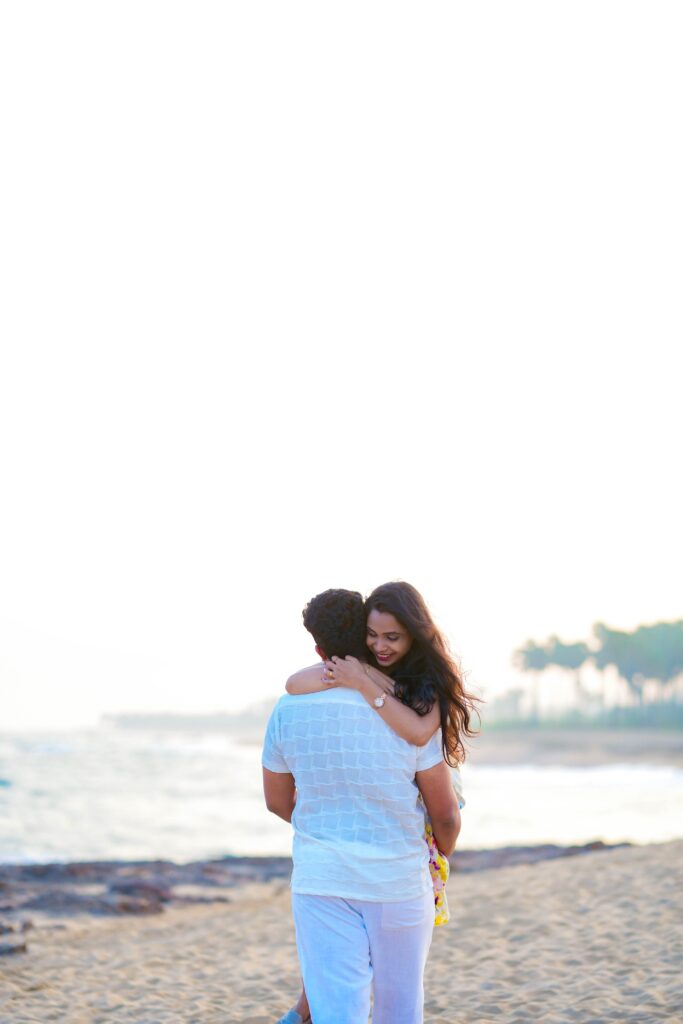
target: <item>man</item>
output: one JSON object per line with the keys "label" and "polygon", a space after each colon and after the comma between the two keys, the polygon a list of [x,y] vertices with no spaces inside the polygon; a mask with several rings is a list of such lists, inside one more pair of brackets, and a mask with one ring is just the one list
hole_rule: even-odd
{"label": "man", "polygon": [[[424,833],[424,812],[418,801],[418,789],[428,810],[438,847],[447,854],[453,850],[461,821],[448,767],[443,759],[439,732],[423,747],[412,746],[396,735],[357,691],[336,687],[328,691],[280,698],[269,721],[263,752],[264,792],[268,809],[294,825],[292,904],[302,974],[314,1024],[366,1024],[373,992],[373,1024],[421,1024],[423,1017],[423,974],[434,925],[434,904]],[[303,612],[321,657],[360,653],[359,643],[364,645],[365,617],[361,594],[336,589],[316,596]]]}

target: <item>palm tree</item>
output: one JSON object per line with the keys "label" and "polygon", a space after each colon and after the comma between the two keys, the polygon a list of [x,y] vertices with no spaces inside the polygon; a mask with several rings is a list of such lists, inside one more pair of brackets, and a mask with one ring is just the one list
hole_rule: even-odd
{"label": "palm tree", "polygon": [[659,623],[648,626],[640,626],[632,632],[614,630],[601,623],[596,623],[593,628],[599,646],[593,655],[597,668],[603,670],[609,665],[613,665],[632,693],[642,706],[644,686],[648,680],[656,680],[662,692],[666,686],[683,673],[683,619],[669,623]]}
{"label": "palm tree", "polygon": [[552,636],[545,646],[549,665],[552,664],[567,670],[574,672],[575,698],[577,707],[580,706],[583,693],[580,670],[586,661],[591,657],[591,653],[586,643],[580,642],[565,644],[556,636]]}
{"label": "palm tree", "polygon": [[529,640],[513,653],[513,664],[523,672],[533,672],[532,695],[533,716],[537,721],[540,716],[539,697],[539,674],[548,666],[547,654],[544,647],[537,645],[533,640]]}
{"label": "palm tree", "polygon": [[649,681],[657,681],[661,694],[675,680],[683,676],[683,619],[672,622],[641,626],[630,632],[611,628],[602,623],[596,623],[593,628],[596,645],[590,648],[585,642],[565,643],[553,634],[543,645],[530,640],[513,653],[513,663],[524,672],[533,672],[533,688],[532,693],[534,717],[539,718],[539,674],[552,665],[574,672],[577,705],[582,695],[580,670],[585,661],[592,660],[599,671],[603,672],[609,666],[613,666],[639,704],[643,705],[645,684]]}

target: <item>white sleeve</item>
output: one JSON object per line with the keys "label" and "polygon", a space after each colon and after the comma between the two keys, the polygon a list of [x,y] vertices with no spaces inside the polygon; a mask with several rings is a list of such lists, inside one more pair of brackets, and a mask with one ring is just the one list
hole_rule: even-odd
{"label": "white sleeve", "polygon": [[433,767],[443,760],[441,731],[439,728],[425,746],[418,747],[416,771],[423,771]]}
{"label": "white sleeve", "polygon": [[262,766],[271,771],[278,773],[286,773],[290,771],[283,756],[280,743],[279,714],[278,704],[271,713],[266,730],[262,755]]}
{"label": "white sleeve", "polygon": [[460,770],[458,767],[452,768],[451,772],[453,780],[453,786],[457,796],[460,810],[464,807],[466,803],[464,796],[462,779]]}

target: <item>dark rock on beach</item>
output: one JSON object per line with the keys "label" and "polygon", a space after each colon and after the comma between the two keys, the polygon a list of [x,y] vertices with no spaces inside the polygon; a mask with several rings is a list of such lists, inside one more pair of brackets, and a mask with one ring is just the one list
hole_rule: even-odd
{"label": "dark rock on beach", "polygon": [[[249,883],[277,880],[287,883],[291,874],[291,859],[287,857],[227,857],[217,860],[178,864],[168,861],[119,862],[115,861],[19,865],[0,865],[0,908],[5,918],[0,925],[0,935],[27,930],[33,924],[24,917],[28,910],[49,919],[74,915],[126,915],[159,914],[168,906],[229,902],[231,890]],[[453,873],[481,871],[616,848],[596,841],[582,846],[565,847],[553,845],[458,851],[450,858]],[[13,951],[22,945],[10,943]]]}
{"label": "dark rock on beach", "polygon": [[29,952],[26,943],[16,943],[12,944],[4,943],[0,943],[0,956],[10,955]]}
{"label": "dark rock on beach", "polygon": [[20,910],[30,909],[58,915],[81,913],[90,914],[160,913],[162,909],[161,903],[156,899],[111,895],[91,895],[67,889],[57,889],[37,893],[21,903]]}
{"label": "dark rock on beach", "polygon": [[454,873],[462,873],[494,869],[522,864],[532,864],[537,862],[599,851],[607,851],[631,845],[626,843],[608,845],[601,841],[595,841],[587,844],[576,846],[563,846],[552,844],[504,847],[487,850],[470,850],[458,851],[449,858],[451,869]]}
{"label": "dark rock on beach", "polygon": [[168,903],[173,899],[173,893],[171,887],[154,884],[149,882],[123,879],[112,882],[109,887],[111,892],[126,897],[157,904]]}
{"label": "dark rock on beach", "polygon": [[228,858],[217,861],[203,861],[182,865],[166,861],[128,862],[87,862],[26,865],[0,865],[0,882],[2,889],[0,909],[8,920],[2,926],[15,929],[11,919],[30,911],[56,917],[83,914],[91,915],[158,914],[168,905],[181,905],[229,902],[230,896],[226,891],[251,881],[266,881],[276,878],[289,879],[292,862],[287,858]]}
{"label": "dark rock on beach", "polygon": [[33,921],[29,919],[25,919],[14,922],[10,922],[0,921],[0,936],[19,933],[25,933],[34,927]]}

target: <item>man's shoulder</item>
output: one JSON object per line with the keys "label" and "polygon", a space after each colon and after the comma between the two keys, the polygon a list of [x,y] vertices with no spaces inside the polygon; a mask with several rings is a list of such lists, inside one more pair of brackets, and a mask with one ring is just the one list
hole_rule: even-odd
{"label": "man's shoulder", "polygon": [[294,709],[315,704],[349,703],[361,705],[370,709],[367,703],[360,693],[354,690],[341,687],[333,687],[324,691],[302,694],[293,694],[285,693],[278,700],[275,706],[276,709]]}
{"label": "man's shoulder", "polygon": [[335,720],[341,722],[350,717],[354,720],[358,721],[373,717],[373,711],[359,692],[345,688],[337,687],[329,690],[306,694],[285,694],[280,697],[275,705],[271,714],[271,722],[279,727],[283,726],[287,723],[324,722]]}

